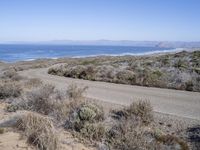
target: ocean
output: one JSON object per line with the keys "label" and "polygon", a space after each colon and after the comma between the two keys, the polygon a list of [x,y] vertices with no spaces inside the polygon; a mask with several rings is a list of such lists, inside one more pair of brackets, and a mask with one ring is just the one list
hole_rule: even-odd
{"label": "ocean", "polygon": [[24,61],[28,61],[36,59],[45,58],[50,58],[54,59],[64,57],[84,57],[95,56],[106,55],[113,56],[134,55],[140,55],[156,53],[167,52],[177,50],[175,49],[169,48],[149,47],[144,47],[124,46],[82,46],[75,45],[77,46],[63,45],[37,45],[9,44],[0,44],[0,61],[9,62]]}

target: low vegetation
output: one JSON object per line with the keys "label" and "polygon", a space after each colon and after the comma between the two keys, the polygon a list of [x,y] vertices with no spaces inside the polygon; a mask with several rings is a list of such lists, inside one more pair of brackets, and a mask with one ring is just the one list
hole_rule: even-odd
{"label": "low vegetation", "polygon": [[58,66],[50,68],[48,71],[49,74],[81,79],[90,80],[110,82],[116,83],[136,85],[156,87],[164,88],[168,88],[181,90],[196,91],[200,91],[200,57],[200,51],[188,52],[183,51],[175,54],[170,54],[150,56],[141,56],[133,57],[135,56],[112,57],[97,57],[96,59],[92,58],[85,58],[77,60],[77,62],[73,64],[69,63],[65,65]]}
{"label": "low vegetation", "polygon": [[[134,101],[130,106],[125,107],[105,113],[103,107],[88,99],[84,95],[88,87],[80,87],[75,84],[70,84],[66,90],[58,90],[52,85],[46,84],[38,79],[26,79],[21,77],[18,79],[13,76],[18,76],[17,72],[12,70],[2,74],[0,81],[0,96],[1,102],[7,103],[6,106],[7,114],[15,112],[20,115],[15,124],[15,129],[27,138],[27,142],[33,145],[40,150],[59,150],[63,141],[60,137],[60,132],[67,131],[71,133],[78,141],[87,145],[91,145],[95,148],[100,149],[99,144],[103,145],[104,149],[117,150],[130,150],[169,149],[173,149],[188,150],[191,145],[187,140],[186,135],[182,136],[178,131],[168,132],[172,130],[170,124],[167,129],[160,128],[160,123],[157,122],[154,116],[153,109],[149,101],[145,100]],[[103,62],[98,60],[80,61],[79,66],[61,66],[62,69],[57,72],[53,69],[48,70],[51,73],[56,74],[78,78],[86,78],[90,80],[99,80],[103,79],[110,82],[129,84],[136,84],[148,86],[158,86],[165,87],[165,81],[167,66],[173,66],[170,61],[171,57],[176,58],[185,57],[185,53],[180,53],[175,55],[163,56],[149,58],[144,62],[142,58],[128,57],[124,60],[124,57],[114,58],[110,58],[108,62]],[[179,60],[177,64],[171,69],[176,72],[178,68],[180,74],[188,75],[186,67],[189,64],[180,65]],[[181,89],[195,91],[198,87],[197,83],[192,82],[188,80]],[[194,66],[198,67],[198,63],[199,53],[194,52],[190,54],[194,60]],[[163,63],[153,64],[151,59],[159,60]],[[198,78],[197,72],[193,70],[191,74]],[[160,70],[156,66],[163,66],[166,70]],[[4,128],[0,128],[0,134],[4,134]],[[144,65],[150,67],[140,67]],[[134,67],[134,71],[129,68]],[[106,63],[112,64],[107,66]],[[151,68],[153,65],[156,68]],[[70,74],[67,70],[70,69]],[[134,59],[136,61],[133,65]],[[96,66],[92,65],[93,62]]]}
{"label": "low vegetation", "polygon": [[29,113],[25,116],[24,116],[20,119],[18,121],[16,125],[16,129],[17,128],[22,131],[23,131],[23,134],[28,137],[28,142],[34,145],[39,149],[44,150],[58,150],[59,148],[59,139],[55,129],[53,123],[50,118],[42,116],[42,115],[35,113]]}
{"label": "low vegetation", "polygon": [[4,81],[0,83],[0,99],[3,99],[11,97],[19,97],[21,95],[22,91],[22,89],[18,83],[14,83],[14,82],[12,83]]}

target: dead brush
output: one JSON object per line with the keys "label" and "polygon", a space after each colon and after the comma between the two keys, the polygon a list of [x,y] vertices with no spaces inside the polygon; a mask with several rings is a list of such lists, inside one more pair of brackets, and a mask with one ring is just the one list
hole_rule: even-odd
{"label": "dead brush", "polygon": [[20,96],[22,92],[22,88],[21,88],[20,84],[19,84],[15,82],[11,82],[7,81],[9,82],[1,82],[0,85],[0,99],[2,99],[12,97],[18,97]]}
{"label": "dead brush", "polygon": [[24,135],[28,137],[28,142],[34,145],[40,150],[56,150],[60,148],[58,134],[56,131],[50,118],[42,116],[42,115],[35,113],[28,113],[28,114],[22,117],[22,118],[18,120],[16,125],[17,129],[18,129],[24,132]]}
{"label": "dead brush", "polygon": [[83,98],[83,94],[85,93],[88,88],[89,87],[80,88],[75,84],[73,83],[69,85],[67,90],[67,94],[69,97],[69,99],[71,99],[75,100]]}
{"label": "dead brush", "polygon": [[18,74],[15,69],[10,69],[8,70],[2,73],[4,74],[1,76],[1,78],[6,79],[10,79],[14,81],[18,81],[24,78]]}
{"label": "dead brush", "polygon": [[139,100],[141,101],[134,102],[127,108],[125,109],[128,115],[130,116],[132,115],[140,117],[140,118],[144,124],[148,124],[153,121],[153,110],[151,105],[149,101],[145,101]]}
{"label": "dead brush", "polygon": [[153,110],[151,105],[149,101],[145,101],[142,100],[134,102],[129,106],[124,108],[125,109],[117,110],[113,110],[111,111],[112,115],[112,117],[119,120],[123,119],[127,119],[126,120],[131,118],[136,120],[139,121],[145,125],[147,125],[152,122],[154,118],[153,117]]}
{"label": "dead brush", "polygon": [[33,78],[28,80],[25,82],[25,87],[30,88],[34,87],[38,87],[42,85],[42,81],[39,79],[37,78]]}
{"label": "dead brush", "polygon": [[156,145],[153,144],[154,141],[150,140],[149,139],[148,133],[140,123],[136,122],[135,123],[135,120],[128,119],[130,120],[123,119],[112,127],[108,132],[107,135],[107,140],[110,145],[113,149],[122,150],[141,150],[156,149]]}
{"label": "dead brush", "polygon": [[53,99],[51,99],[52,94],[55,92],[55,87],[51,85],[44,85],[40,87],[27,93],[27,102],[30,110],[35,111],[39,113],[41,113],[45,115],[48,115],[52,110],[53,103]]}

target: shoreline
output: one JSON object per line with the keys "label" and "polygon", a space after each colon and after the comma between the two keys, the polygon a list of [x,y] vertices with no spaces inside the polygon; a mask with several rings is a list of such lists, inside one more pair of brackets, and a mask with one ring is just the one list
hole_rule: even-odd
{"label": "shoreline", "polygon": [[129,53],[113,54],[104,54],[90,55],[74,56],[54,57],[35,58],[31,58],[23,60],[13,61],[6,61],[0,60],[1,63],[11,64],[15,63],[26,62],[31,62],[41,60],[51,60],[68,59],[75,59],[79,58],[83,59],[86,58],[90,58],[107,57],[118,57],[133,56],[137,57],[153,56],[157,56],[169,54],[172,54],[184,51],[191,52],[196,51],[200,51],[200,48],[172,48],[174,49],[166,50],[160,50],[152,51],[141,53]]}

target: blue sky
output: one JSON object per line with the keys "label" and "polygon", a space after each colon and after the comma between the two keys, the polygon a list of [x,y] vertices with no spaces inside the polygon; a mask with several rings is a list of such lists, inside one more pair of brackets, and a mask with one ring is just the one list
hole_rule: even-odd
{"label": "blue sky", "polygon": [[100,39],[121,40],[147,40],[151,41],[155,40],[164,41],[200,41],[200,0],[0,0],[0,42],[9,41],[37,41],[60,40],[96,40]]}

